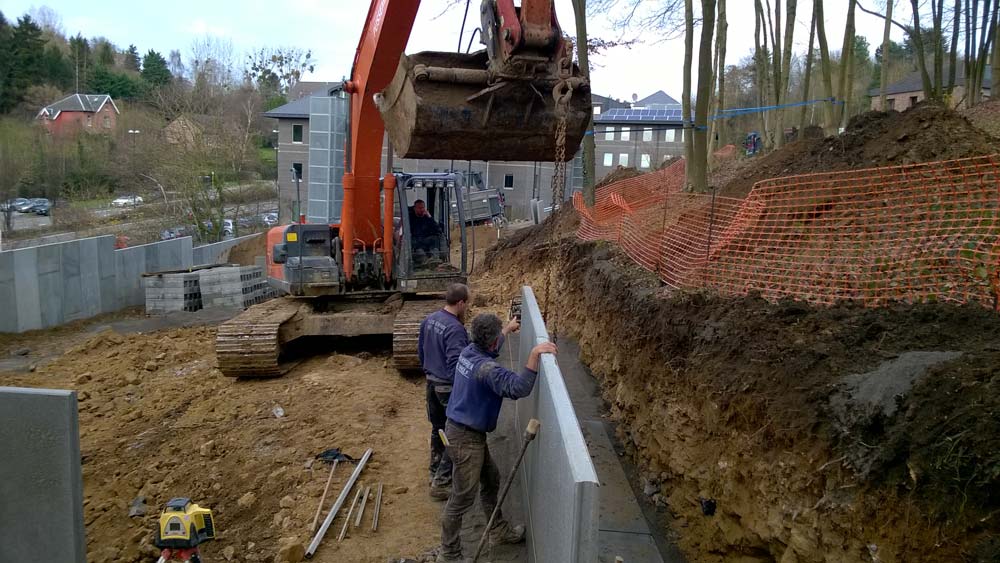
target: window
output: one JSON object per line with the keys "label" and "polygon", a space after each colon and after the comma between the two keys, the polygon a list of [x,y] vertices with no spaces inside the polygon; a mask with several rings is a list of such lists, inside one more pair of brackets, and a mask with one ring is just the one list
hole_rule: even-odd
{"label": "window", "polygon": [[667,142],[675,142],[675,130],[671,129],[665,131],[665,135],[664,140]]}
{"label": "window", "polygon": [[887,98],[887,109],[890,110],[894,110],[895,100],[894,98]]}
{"label": "window", "polygon": [[643,132],[642,139],[645,142],[649,142],[653,140],[653,132],[651,128],[644,128]]}
{"label": "window", "polygon": [[301,180],[302,179],[302,175],[303,167],[302,163],[293,163],[292,167],[295,171],[295,177],[292,177],[293,181],[297,178]]}
{"label": "window", "polygon": [[620,153],[619,156],[619,160],[618,162],[620,166],[628,166],[628,154],[626,153]]}
{"label": "window", "polygon": [[614,155],[611,153],[604,153],[603,161],[603,165],[606,167],[610,167],[613,165],[613,161]]}
{"label": "window", "polygon": [[918,97],[916,96],[910,96],[910,107],[911,107],[915,106],[918,102]]}
{"label": "window", "polygon": [[615,128],[613,127],[607,127],[605,130],[605,140],[614,140],[615,136]]}
{"label": "window", "polygon": [[641,155],[640,166],[642,168],[649,168],[650,166],[650,155],[648,154],[643,154]]}
{"label": "window", "polygon": [[601,107],[596,105],[594,106],[593,107],[593,115],[600,115],[601,113]]}
{"label": "window", "polygon": [[103,128],[108,129],[110,129],[111,125],[109,116],[105,115],[103,118]]}
{"label": "window", "polygon": [[91,115],[88,115],[86,121],[86,126],[88,127],[92,127],[92,123],[93,119]]}
{"label": "window", "polygon": [[630,129],[627,127],[623,127],[621,133],[621,139],[622,141],[626,141],[630,140]]}
{"label": "window", "polygon": [[504,188],[513,188],[514,186],[514,175],[512,174],[505,174],[504,179]]}
{"label": "window", "polygon": [[303,139],[303,125],[293,125],[292,140],[293,143],[302,143]]}

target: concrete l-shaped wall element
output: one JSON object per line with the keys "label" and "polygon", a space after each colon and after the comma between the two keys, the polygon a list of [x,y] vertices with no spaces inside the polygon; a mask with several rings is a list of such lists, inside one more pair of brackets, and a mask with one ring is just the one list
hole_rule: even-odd
{"label": "concrete l-shaped wall element", "polygon": [[[536,563],[597,563],[599,554],[599,480],[566,386],[555,358],[548,355],[542,358],[535,388],[529,396],[515,403],[518,430],[523,430],[532,417],[541,421],[541,428],[533,444],[528,447],[521,471],[529,534],[528,543],[530,560]],[[550,340],[539,307],[531,287],[525,286],[522,290],[520,346],[520,365],[524,365],[530,351],[535,345]]]}
{"label": "concrete l-shaped wall element", "polygon": [[194,248],[190,237],[182,238],[115,250],[115,236],[108,235],[0,252],[0,332],[19,332],[47,328],[146,303],[141,279],[142,273],[188,269],[199,264],[213,264],[230,248],[247,239],[243,237]]}
{"label": "concrete l-shaped wall element", "polygon": [[0,561],[46,561],[72,563],[86,563],[83,511],[83,491],[76,393],[72,391],[0,387],[0,474],[0,557]]}

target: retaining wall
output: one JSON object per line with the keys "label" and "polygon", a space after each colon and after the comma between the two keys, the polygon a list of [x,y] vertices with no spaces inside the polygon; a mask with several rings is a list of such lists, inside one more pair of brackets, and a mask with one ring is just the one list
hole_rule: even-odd
{"label": "retaining wall", "polygon": [[21,332],[46,328],[146,303],[141,277],[143,273],[188,269],[197,264],[214,263],[230,248],[243,241],[246,237],[194,248],[190,237],[182,238],[115,250],[115,236],[106,235],[58,243],[0,252],[0,332]]}
{"label": "retaining wall", "polygon": [[[523,490],[529,534],[528,543],[530,560],[537,563],[594,563],[598,562],[599,482],[590,454],[563,378],[555,358],[547,354],[542,358],[535,388],[530,396],[515,403],[518,430],[522,432],[531,418],[537,418],[542,424],[534,443],[528,447],[522,467]],[[540,310],[531,287],[524,286],[522,290],[522,321],[520,335],[520,365],[524,365],[532,346],[550,340]]]}
{"label": "retaining wall", "polygon": [[193,265],[203,265],[220,263],[222,255],[228,250],[241,243],[254,237],[263,236],[267,234],[256,233],[249,235],[193,248]]}

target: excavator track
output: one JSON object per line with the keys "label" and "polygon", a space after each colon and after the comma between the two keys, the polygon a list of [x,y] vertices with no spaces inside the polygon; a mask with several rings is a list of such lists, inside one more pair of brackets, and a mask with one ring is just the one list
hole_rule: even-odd
{"label": "excavator track", "polygon": [[405,302],[395,318],[393,329],[393,362],[396,369],[405,372],[421,370],[418,354],[418,340],[420,323],[431,313],[441,308],[444,304],[443,300],[420,300]]}
{"label": "excavator track", "polygon": [[217,331],[216,346],[216,354],[219,368],[223,375],[233,377],[270,377],[282,375],[279,359],[282,348],[280,333],[281,326],[298,314],[302,305],[291,298],[280,298],[253,306],[238,316],[221,325]]}

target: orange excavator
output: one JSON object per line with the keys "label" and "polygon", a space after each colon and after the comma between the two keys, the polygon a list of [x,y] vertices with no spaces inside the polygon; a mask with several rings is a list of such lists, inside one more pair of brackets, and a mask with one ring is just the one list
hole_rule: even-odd
{"label": "orange excavator", "polygon": [[[405,158],[524,161],[571,160],[584,134],[591,112],[589,85],[572,62],[572,47],[560,29],[552,0],[483,0],[481,7],[481,38],[487,49],[471,54],[432,52],[403,55],[420,4],[418,0],[372,0],[349,79],[343,84],[350,101],[340,224],[295,223],[271,229],[266,236],[268,281],[284,296],[255,306],[220,326],[216,346],[219,369],[227,376],[281,376],[281,354],[288,342],[304,336],[393,335],[393,363],[401,370],[419,369],[416,346],[419,323],[429,312],[441,306],[440,295],[450,283],[466,281],[466,238],[460,174],[381,173],[381,153],[386,132],[396,154]],[[459,212],[452,220],[453,205]]]}

